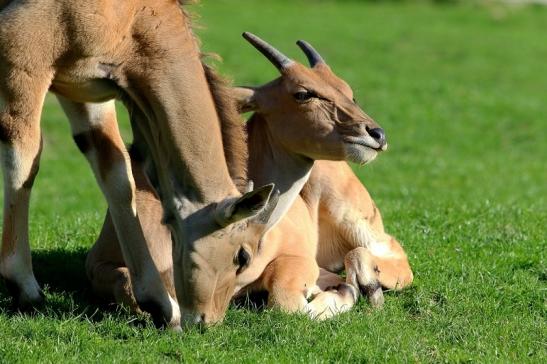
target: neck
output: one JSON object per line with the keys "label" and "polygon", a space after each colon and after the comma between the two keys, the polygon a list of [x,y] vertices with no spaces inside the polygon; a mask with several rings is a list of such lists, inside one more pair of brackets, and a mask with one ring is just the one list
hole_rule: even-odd
{"label": "neck", "polygon": [[289,151],[280,144],[270,133],[268,129],[267,122],[262,115],[254,114],[247,124],[248,129],[249,155],[249,178],[258,186],[273,182],[280,193],[279,201],[269,221],[278,221],[290,208],[309,178],[313,165],[313,160]]}
{"label": "neck", "polygon": [[221,128],[214,101],[212,97],[198,53],[179,55],[177,65],[183,63],[184,67],[175,67],[159,71],[166,73],[165,77],[155,77],[156,80],[162,79],[170,81],[163,84],[154,84],[153,93],[145,95],[130,95],[144,112],[138,126],[143,130],[156,170],[162,202],[166,211],[179,210],[179,213],[188,214],[205,205],[219,201],[229,196],[239,195],[230,175],[224,154]]}

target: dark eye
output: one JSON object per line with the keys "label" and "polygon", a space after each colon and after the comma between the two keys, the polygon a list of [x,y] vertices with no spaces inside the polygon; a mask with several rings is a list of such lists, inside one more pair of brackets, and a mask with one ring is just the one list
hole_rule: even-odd
{"label": "dark eye", "polygon": [[354,98],[352,99],[353,103],[355,103],[356,105],[357,101],[355,98]]}
{"label": "dark eye", "polygon": [[251,258],[249,253],[243,248],[240,248],[237,255],[236,260],[236,264],[238,268],[236,273],[238,274],[246,268],[249,264]]}
{"label": "dark eye", "polygon": [[299,91],[301,92],[297,92],[293,95],[296,101],[300,102],[304,102],[308,101],[314,97],[316,97],[316,96],[313,92],[307,91]]}

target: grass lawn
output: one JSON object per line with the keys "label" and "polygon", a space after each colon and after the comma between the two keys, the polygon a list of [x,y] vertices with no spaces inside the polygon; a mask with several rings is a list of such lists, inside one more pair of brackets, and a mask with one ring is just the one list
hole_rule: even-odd
{"label": "grass lawn", "polygon": [[[350,1],[249,1],[206,0],[192,9],[199,13],[204,50],[218,52],[225,60],[220,69],[241,84],[257,85],[276,77],[276,70],[239,36],[244,29],[257,33],[294,58],[304,59],[294,42],[301,37],[312,42],[336,71],[352,85],[361,104],[386,130],[391,148],[371,165],[357,170],[384,214],[387,230],[403,242],[415,273],[415,284],[403,293],[387,293],[384,309],[375,312],[362,300],[353,311],[326,322],[317,323],[300,316],[231,308],[224,323],[201,333],[196,330],[181,335],[156,331],[148,320],[114,308],[104,309],[93,302],[83,268],[86,251],[97,237],[106,206],[86,162],[72,142],[67,122],[54,98],[47,98],[43,119],[45,147],[31,207],[31,234],[35,272],[49,299],[43,311],[31,317],[9,312],[9,298],[0,284],[0,362],[140,362],[189,361],[238,362],[408,361],[547,362],[547,233],[547,166],[547,8],[482,7]],[[129,136],[127,120],[123,121],[124,133]]]}

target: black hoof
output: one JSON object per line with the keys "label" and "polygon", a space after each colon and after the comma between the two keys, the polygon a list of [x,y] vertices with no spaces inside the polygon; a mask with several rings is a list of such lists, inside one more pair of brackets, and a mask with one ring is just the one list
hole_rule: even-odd
{"label": "black hoof", "polygon": [[12,298],[12,309],[19,312],[24,313],[31,313],[43,307],[45,300],[45,296],[42,290],[39,291],[39,296],[31,298],[26,295],[14,281],[4,278],[5,285],[8,292]]}
{"label": "black hoof", "polygon": [[139,301],[137,302],[140,308],[144,311],[150,314],[155,327],[159,329],[165,329],[168,325],[170,321],[170,316],[168,319],[162,310],[160,305],[158,303],[151,300],[145,300],[143,301]]}
{"label": "black hoof", "polygon": [[384,302],[384,298],[383,291],[381,285],[377,284],[373,284],[369,285],[359,285],[360,290],[362,294],[368,298],[368,300],[372,307],[378,308],[383,306]]}

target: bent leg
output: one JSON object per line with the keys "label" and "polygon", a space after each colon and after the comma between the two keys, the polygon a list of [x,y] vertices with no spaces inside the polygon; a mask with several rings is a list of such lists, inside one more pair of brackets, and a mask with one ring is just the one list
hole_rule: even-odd
{"label": "bent leg", "polygon": [[321,320],[329,318],[343,312],[347,312],[354,306],[358,299],[358,291],[357,287],[348,284],[338,275],[321,268],[319,277],[317,281],[317,286],[319,290],[313,297],[309,304],[313,309],[316,314],[316,318]]}
{"label": "bent leg", "polygon": [[382,287],[387,289],[400,290],[411,284],[413,279],[413,274],[406,256],[402,248],[397,241],[390,236],[386,235],[390,238],[389,249],[383,251],[382,255],[373,255],[369,249],[362,247],[358,247],[350,251],[345,258],[345,264],[347,276],[347,282],[359,288],[368,298],[372,306],[378,307],[382,305],[384,301]]}
{"label": "bent leg", "polygon": [[43,301],[43,295],[33,274],[28,230],[29,205],[32,186],[38,171],[41,148],[40,117],[43,104],[51,79],[51,75],[30,73],[11,69],[8,77],[5,69],[0,71],[0,145],[4,183],[4,206],[2,244],[0,255],[0,274],[4,279],[14,299],[14,303],[21,309],[27,309]]}
{"label": "bent leg", "polygon": [[336,290],[322,291],[317,284],[320,277],[318,266],[314,259],[294,256],[282,256],[273,261],[266,269],[263,275],[264,285],[269,293],[269,307],[277,307],[286,312],[303,312],[313,319],[323,320],[350,309],[354,305],[357,295],[355,290],[342,282],[338,282]]}
{"label": "bent leg", "polygon": [[366,296],[373,307],[381,307],[384,302],[384,298],[381,284],[378,280],[376,273],[376,267],[373,258],[368,249],[362,247],[358,247],[350,251],[345,257],[344,262],[347,276],[346,279],[347,283],[359,288],[362,293]]}
{"label": "bent leg", "polygon": [[413,274],[407,257],[399,242],[392,237],[386,234],[386,238],[389,239],[389,249],[387,253],[383,255],[373,255],[373,261],[376,267],[378,279],[381,284],[384,288],[395,290],[400,290],[410,285],[413,280]]}
{"label": "bent leg", "polygon": [[104,300],[124,305],[136,312],[140,311],[133,293],[129,271],[125,265],[114,226],[109,213],[108,211],[99,237],[89,252],[86,258],[86,272],[95,294]]}

